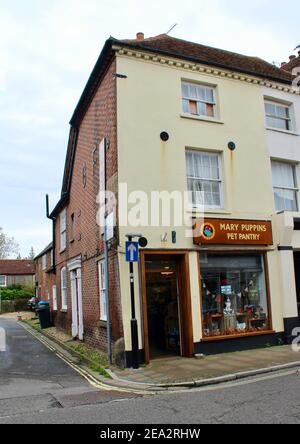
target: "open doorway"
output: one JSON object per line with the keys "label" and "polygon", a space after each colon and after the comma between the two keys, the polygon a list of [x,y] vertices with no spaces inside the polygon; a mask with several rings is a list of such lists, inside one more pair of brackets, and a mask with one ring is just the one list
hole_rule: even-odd
{"label": "open doorway", "polygon": [[150,353],[151,359],[165,355],[180,355],[181,351],[179,310],[178,287],[178,279],[177,275],[176,262],[167,261],[163,262],[149,261],[146,264],[146,280],[147,302],[148,328],[148,333]]}
{"label": "open doorway", "polygon": [[173,252],[147,251],[145,250],[141,252],[141,269],[143,309],[144,343],[145,361],[147,364],[153,359],[170,355],[175,355],[186,357],[192,357],[194,350],[191,307],[189,267],[189,258],[188,253],[179,251]]}

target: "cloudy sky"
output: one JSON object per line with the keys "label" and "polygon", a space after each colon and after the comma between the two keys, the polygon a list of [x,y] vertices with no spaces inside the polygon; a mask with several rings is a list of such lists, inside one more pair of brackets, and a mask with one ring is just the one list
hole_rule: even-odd
{"label": "cloudy sky", "polygon": [[51,239],[51,224],[45,217],[45,193],[50,194],[53,207],[59,197],[69,129],[68,122],[92,68],[106,39],[111,35],[117,38],[134,38],[136,32],[141,31],[150,36],[167,32],[174,23],[179,23],[171,35],[181,38],[246,54],[259,56],[271,62],[286,61],[296,45],[300,44],[299,17],[300,10],[299,1],[287,0],[283,5],[281,0],[253,0],[247,3],[236,0],[155,0],[151,1],[132,0],[0,0],[0,226],[19,243],[21,255],[27,255],[32,245],[38,253]]}

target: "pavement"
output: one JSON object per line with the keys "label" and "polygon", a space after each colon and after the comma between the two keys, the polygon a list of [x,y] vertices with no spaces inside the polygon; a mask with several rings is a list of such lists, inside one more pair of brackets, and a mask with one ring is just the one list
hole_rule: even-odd
{"label": "pavement", "polygon": [[251,424],[264,423],[279,424],[300,423],[300,373],[296,368],[226,383],[198,388],[181,388],[164,390],[155,394],[148,392],[138,394],[131,391],[120,391],[115,387],[104,386],[96,388],[92,381],[79,367],[47,342],[43,343],[41,338],[33,335],[13,319],[0,317],[0,327],[5,328],[7,335],[7,352],[0,352],[0,424],[104,424],[175,424]]}
{"label": "pavement", "polygon": [[202,359],[187,359],[179,357],[167,357],[153,360],[148,366],[142,367],[138,370],[128,369],[125,370],[113,369],[112,377],[120,381],[136,384],[151,385],[159,387],[165,386],[200,385],[208,384],[210,381],[214,383],[220,381],[236,379],[243,377],[271,372],[272,370],[284,369],[288,367],[300,367],[300,352],[294,352],[290,345],[274,347],[236,352],[203,357]]}

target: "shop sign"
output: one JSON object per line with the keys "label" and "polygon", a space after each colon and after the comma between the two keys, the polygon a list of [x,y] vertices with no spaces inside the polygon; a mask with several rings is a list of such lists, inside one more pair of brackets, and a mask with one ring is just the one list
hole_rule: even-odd
{"label": "shop sign", "polygon": [[223,245],[256,245],[264,246],[273,244],[272,225],[270,221],[244,220],[214,219],[211,218],[207,219],[194,219],[194,243],[198,245],[200,244]]}

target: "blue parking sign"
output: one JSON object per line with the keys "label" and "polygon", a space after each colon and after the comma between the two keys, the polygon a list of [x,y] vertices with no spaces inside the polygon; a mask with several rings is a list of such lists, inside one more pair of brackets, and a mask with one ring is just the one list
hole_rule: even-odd
{"label": "blue parking sign", "polygon": [[126,262],[138,262],[139,258],[139,246],[138,242],[134,242],[128,241],[126,243]]}

